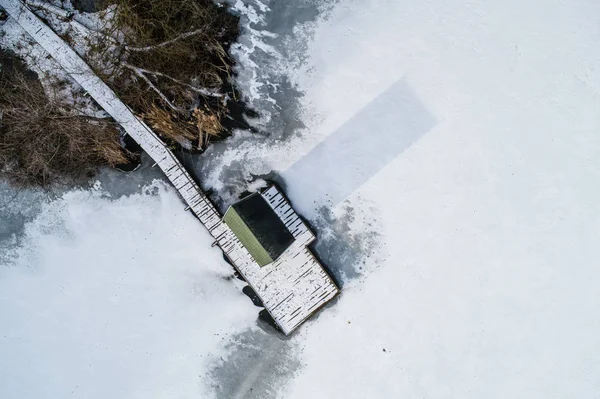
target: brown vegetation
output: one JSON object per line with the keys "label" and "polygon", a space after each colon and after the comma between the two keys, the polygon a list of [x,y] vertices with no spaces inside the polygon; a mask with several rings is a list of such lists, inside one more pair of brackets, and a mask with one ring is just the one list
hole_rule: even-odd
{"label": "brown vegetation", "polygon": [[212,113],[206,106],[204,111],[196,107],[192,113],[192,118],[184,118],[179,114],[159,107],[155,104],[151,104],[150,110],[140,115],[149,124],[152,129],[161,133],[164,139],[177,140],[185,139],[197,142],[198,147],[206,145],[211,137],[217,137],[222,133],[223,129],[218,116]]}
{"label": "brown vegetation", "polygon": [[127,159],[119,141],[117,126],[109,120],[90,117],[47,96],[36,75],[26,71],[22,63],[14,58],[9,58],[6,54],[1,58],[0,85],[0,175],[21,186],[48,185],[59,182],[72,183],[82,181],[92,176],[99,166],[126,163]]}
{"label": "brown vegetation", "polygon": [[238,95],[228,82],[234,62],[228,54],[229,44],[238,36],[238,18],[229,13],[226,8],[215,4],[210,0],[113,0],[114,14],[102,33],[93,43],[94,54],[89,55],[90,61],[119,95],[136,113],[142,117],[167,140],[189,139],[198,149],[206,146],[210,139],[226,133],[224,126],[220,122],[228,113],[227,102]]}
{"label": "brown vegetation", "polygon": [[[54,29],[73,45],[82,40],[81,29],[85,30],[86,51],[80,54],[123,100],[169,144],[187,142],[192,144],[192,149],[203,149],[213,139],[224,136],[234,127],[250,128],[243,115],[254,116],[252,111],[246,109],[230,81],[234,61],[228,54],[230,44],[237,38],[239,20],[224,7],[209,0],[101,0],[103,7],[112,6],[101,11],[103,26],[89,26],[84,19],[78,21],[78,14],[39,2],[30,5],[40,15],[54,13],[57,18],[45,18],[48,23],[64,24]],[[13,68],[2,68],[0,79],[0,177],[7,177],[18,185],[48,185],[52,183],[82,181],[94,173],[99,166],[127,163],[127,154],[120,146],[117,126],[109,120],[93,118],[45,93],[44,89],[35,75],[28,73],[20,62],[16,62]],[[0,50],[0,61],[7,60]],[[81,53],[82,47],[76,46]]]}

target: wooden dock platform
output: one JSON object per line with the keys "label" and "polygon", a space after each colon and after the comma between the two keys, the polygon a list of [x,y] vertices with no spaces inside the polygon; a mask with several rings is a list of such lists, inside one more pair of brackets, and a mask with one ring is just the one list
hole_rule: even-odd
{"label": "wooden dock platform", "polygon": [[307,246],[315,240],[315,236],[293,209],[287,200],[274,185],[261,193],[295,238],[291,246],[274,262],[264,267],[259,266],[225,223],[221,223],[212,234],[218,238],[219,245],[236,268],[258,295],[266,308],[284,333],[288,334],[340,292],[337,287]]}
{"label": "wooden dock platform", "polygon": [[107,113],[113,117],[156,163],[179,193],[190,209],[210,232],[227,257],[260,298],[264,306],[284,333],[289,334],[316,311],[338,294],[339,290],[307,246],[315,240],[315,236],[292,208],[288,201],[276,187],[271,187],[261,193],[294,237],[294,242],[276,261],[261,268],[242,245],[229,227],[223,222],[220,214],[180,162],[153,131],[135,115],[74,51],[25,5],[19,0],[0,0],[0,4],[23,28],[34,39],[72,76]]}

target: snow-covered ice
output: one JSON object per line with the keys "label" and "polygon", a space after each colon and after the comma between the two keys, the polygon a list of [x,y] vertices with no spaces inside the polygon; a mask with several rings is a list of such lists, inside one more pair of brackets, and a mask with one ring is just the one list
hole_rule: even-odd
{"label": "snow-covered ice", "polygon": [[[599,297],[596,288],[600,280],[598,242],[600,234],[600,191],[595,183],[600,173],[600,74],[599,27],[600,5],[591,1],[541,3],[534,1],[483,2],[441,1],[340,1],[311,34],[306,62],[291,73],[301,93],[303,137],[263,149],[246,141],[220,155],[221,163],[238,167],[234,159],[244,159],[242,174],[259,175],[272,167],[286,176],[291,200],[311,205],[307,194],[326,192],[337,176],[330,168],[310,177],[288,174],[288,168],[323,143],[395,82],[403,79],[438,123],[351,195],[344,204],[331,210],[336,217],[343,205],[359,210],[375,209],[383,248],[378,251],[383,262],[367,261],[365,278],[346,281],[341,301],[301,333],[303,366],[287,386],[284,398],[374,397],[525,397],[529,398],[596,397],[600,391],[600,363],[595,355],[600,351]],[[366,114],[360,125],[395,127],[398,110],[392,102],[380,112]],[[342,175],[362,165],[344,164],[338,155],[362,150],[351,140],[339,144],[323,165],[334,160]],[[381,161],[379,153],[361,154],[368,167]],[[373,140],[386,139],[390,133],[364,129]],[[316,202],[305,214],[317,218],[320,204]],[[354,223],[352,232],[370,231],[365,223]],[[293,189],[300,186],[310,188],[302,193]]]}
{"label": "snow-covered ice", "polygon": [[[484,1],[344,0],[334,3],[260,1],[247,0],[236,5],[251,16],[250,27],[262,35],[247,31],[238,50],[253,49],[240,63],[242,85],[252,88],[253,103],[272,113],[276,137],[262,138],[243,133],[214,147],[198,163],[206,182],[228,201],[250,184],[245,179],[275,170],[281,174],[355,117],[365,116],[360,125],[394,126],[401,111],[394,101],[377,113],[360,113],[394,83],[402,80],[436,122],[334,208],[325,201],[310,204],[311,191],[290,193],[291,201],[305,202],[303,213],[317,226],[325,208],[329,228],[344,224],[343,234],[320,228],[318,241],[329,243],[332,234],[360,252],[359,262],[340,273],[344,284],[341,299],[285,342],[254,327],[255,309],[224,276],[229,272],[197,223],[185,213],[172,190],[161,188],[156,196],[137,195],[110,200],[80,191],[48,205],[25,229],[16,263],[0,273],[0,317],[12,322],[0,325],[0,370],[10,384],[0,384],[0,397],[55,397],[78,386],[85,391],[78,397],[137,397],[432,398],[596,398],[600,391],[600,308],[599,287],[600,192],[596,183],[600,174],[600,50],[600,4],[591,0],[541,2],[533,0]],[[312,184],[315,192],[326,192],[324,179],[303,176],[285,180],[289,187]],[[83,287],[91,295],[71,302],[75,287]],[[192,295],[195,282],[206,292],[203,303]],[[352,142],[340,142],[340,153],[359,151]],[[363,154],[367,168],[380,161],[377,154]],[[364,132],[377,141],[394,130]],[[88,358],[98,359],[93,372],[81,367]],[[137,283],[120,283],[126,268]],[[152,230],[147,218],[159,219],[162,230]],[[174,247],[179,261],[174,263],[164,247]],[[112,300],[115,294],[125,296],[117,310]],[[340,162],[338,167],[364,169]],[[365,244],[373,234],[377,244]],[[155,344],[156,352],[144,353]],[[146,320],[145,313],[158,312]]]}
{"label": "snow-covered ice", "polygon": [[59,199],[43,205],[38,217],[26,226],[25,236],[13,262],[0,268],[0,398],[38,398],[81,397],[90,398],[207,397],[211,388],[208,372],[209,365],[221,358],[223,347],[233,334],[251,326],[256,316],[256,309],[242,293],[230,267],[223,260],[220,251],[210,247],[211,240],[207,232],[184,208],[174,189],[157,182],[142,193],[114,200],[106,197],[101,190],[69,192]]}
{"label": "snow-covered ice", "polygon": [[[377,205],[388,258],[362,281],[346,285],[344,299],[305,333],[303,360],[305,366],[289,387],[289,398],[323,397],[496,398],[595,398],[600,392],[600,298],[599,293],[600,191],[596,183],[600,174],[600,53],[598,49],[600,4],[590,1],[540,3],[536,1],[468,2],[457,1],[342,1],[316,32],[310,50],[310,61],[299,79],[313,108],[323,117],[315,131],[351,118],[355,109],[370,101],[379,87],[402,76],[440,122],[356,192]],[[360,208],[360,203],[352,195],[348,201]],[[393,120],[395,110],[390,106],[388,119]]]}

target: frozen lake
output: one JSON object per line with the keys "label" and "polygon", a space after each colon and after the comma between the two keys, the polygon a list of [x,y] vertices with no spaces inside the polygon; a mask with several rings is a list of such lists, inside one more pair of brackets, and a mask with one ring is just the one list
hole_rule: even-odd
{"label": "frozen lake", "polygon": [[234,7],[243,15],[244,33],[236,49],[240,86],[261,116],[258,135],[242,132],[187,161],[227,205],[267,177],[283,182],[292,201],[319,233],[317,252],[343,286],[342,298],[289,339],[282,339],[255,318],[258,310],[244,295],[209,238],[168,186],[152,181],[161,176],[147,166],[129,175],[106,171],[95,187],[49,195],[0,187],[0,371],[0,397],[173,398],[367,398],[482,398],[596,398],[600,391],[599,286],[600,192],[595,183],[600,175],[600,53],[598,49],[600,4],[593,1],[423,1],[341,0],[336,2],[239,0]]}

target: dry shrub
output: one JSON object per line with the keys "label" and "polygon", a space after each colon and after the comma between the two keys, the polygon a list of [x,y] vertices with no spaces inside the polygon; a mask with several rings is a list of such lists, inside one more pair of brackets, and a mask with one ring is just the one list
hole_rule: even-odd
{"label": "dry shrub", "polygon": [[152,104],[149,111],[141,115],[144,120],[150,125],[150,127],[166,138],[178,141],[181,139],[195,140],[197,136],[191,127],[189,121],[182,121],[178,119],[178,115]]}
{"label": "dry shrub", "polygon": [[[112,75],[105,77],[124,102],[140,115],[166,139],[177,140],[182,137],[192,140],[198,148],[206,146],[209,138],[227,133],[220,121],[227,111],[224,101],[230,86],[228,82],[234,61],[228,54],[229,44],[237,38],[239,18],[229,13],[225,7],[220,6],[209,0],[113,0],[115,13],[111,23],[112,35],[117,31],[120,38],[119,50],[110,53],[119,56],[112,62],[117,66]],[[199,104],[210,104],[213,109],[203,106],[201,111],[194,111]],[[216,96],[206,95],[207,91],[224,93]]]}
{"label": "dry shrub", "polygon": [[220,116],[216,114],[206,107],[204,111],[197,108],[194,110],[192,114],[195,120],[195,124],[199,135],[199,146],[208,145],[210,137],[218,137],[223,130],[220,120]]}
{"label": "dry shrub", "polygon": [[114,166],[128,161],[120,144],[117,126],[109,120],[88,117],[47,97],[41,84],[34,74],[26,73],[22,63],[13,59],[9,68],[4,55],[0,80],[0,174],[19,186],[46,186],[53,183],[62,182],[70,183],[83,181],[93,175],[97,168],[103,165]]}
{"label": "dry shrub", "polygon": [[[229,13],[225,7],[218,6],[210,0],[114,0],[115,12],[111,26],[118,31],[122,41],[119,50],[112,52],[120,58],[113,63],[122,65],[115,70],[111,78],[115,89],[130,106],[140,113],[148,112],[147,101],[166,105],[164,100],[157,91],[163,94],[179,110],[183,112],[192,108],[198,96],[197,88],[219,91],[229,76],[234,62],[227,53],[229,44],[238,36],[238,17]],[[149,90],[148,78],[157,90]],[[139,71],[143,71],[144,77],[139,76]],[[132,69],[127,66],[136,68],[138,75]]]}
{"label": "dry shrub", "polygon": [[161,72],[189,84],[194,78],[201,87],[218,88],[222,85],[222,74],[230,70],[232,62],[220,43],[228,43],[238,35],[238,18],[230,13],[223,7],[217,5],[210,0],[116,0],[117,10],[115,18],[116,25],[120,28],[125,38],[127,57],[129,63],[148,70]]}
{"label": "dry shrub", "polygon": [[151,128],[167,139],[178,141],[185,139],[198,142],[198,147],[204,146],[208,144],[211,137],[218,137],[221,133],[223,128],[220,122],[220,116],[213,112],[207,107],[203,110],[196,108],[192,113],[193,120],[182,119],[178,114],[171,112],[152,104],[149,111],[141,115],[145,122],[149,124]]}

